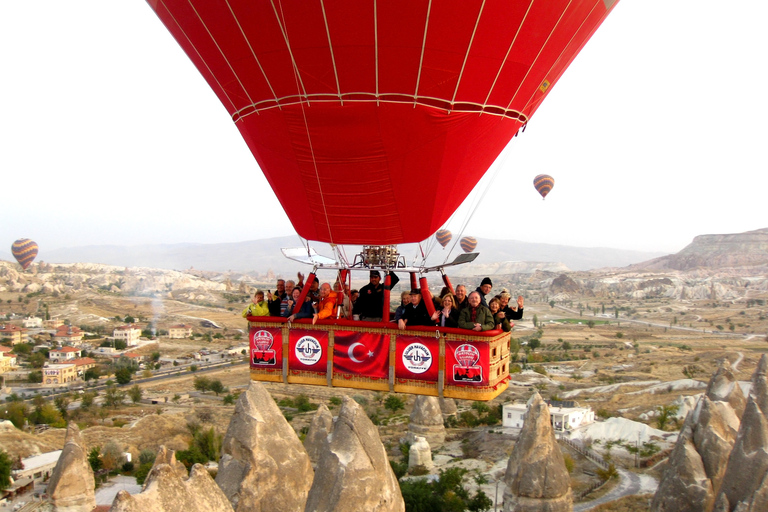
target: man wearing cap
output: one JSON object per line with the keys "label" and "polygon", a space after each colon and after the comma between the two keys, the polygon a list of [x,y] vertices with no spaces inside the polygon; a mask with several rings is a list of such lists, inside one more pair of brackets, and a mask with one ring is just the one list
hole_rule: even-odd
{"label": "man wearing cap", "polygon": [[430,325],[434,326],[435,322],[431,319],[425,304],[421,300],[422,296],[420,290],[416,289],[412,289],[410,293],[410,304],[406,305],[403,315],[398,321],[398,328],[402,330],[406,328],[406,326],[426,326]]}
{"label": "man wearing cap", "polygon": [[481,300],[481,304],[487,308],[488,306],[486,299],[486,295],[489,295],[492,289],[492,282],[489,277],[485,277],[481,282],[480,286],[475,291],[479,293]]}
{"label": "man wearing cap", "polygon": [[[360,289],[358,298],[354,305],[354,314],[359,316],[360,320],[376,322],[381,322],[383,313],[384,303],[384,286],[381,280],[381,273],[377,270],[371,270],[369,277],[369,283]],[[399,280],[396,274],[390,272],[391,280],[390,290]]]}

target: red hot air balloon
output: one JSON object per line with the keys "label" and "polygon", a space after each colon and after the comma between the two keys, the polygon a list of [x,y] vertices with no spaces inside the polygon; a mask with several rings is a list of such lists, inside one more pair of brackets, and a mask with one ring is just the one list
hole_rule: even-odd
{"label": "red hot air balloon", "polygon": [[554,180],[551,176],[544,174],[535,177],[533,182],[534,186],[543,198],[545,198],[554,186]]}
{"label": "red hot air balloon", "polygon": [[546,2],[495,0],[419,0],[380,2],[360,0],[293,1],[251,0],[147,0],[155,12],[200,71],[235,122],[299,235],[305,239],[340,244],[397,244],[424,240],[445,223],[514,135],[528,121],[576,55],[613,8],[618,0],[550,0]]}
{"label": "red hot air balloon", "polygon": [[37,255],[38,253],[38,245],[30,239],[23,238],[15,241],[12,245],[11,249],[14,257],[25,271],[29,267]]}
{"label": "red hot air balloon", "polygon": [[475,249],[477,245],[477,240],[473,237],[467,236],[460,239],[460,245],[462,249],[465,253],[470,253]]}
{"label": "red hot air balloon", "polygon": [[446,229],[441,229],[437,231],[435,237],[439,244],[444,248],[445,248],[452,238],[452,232]]}

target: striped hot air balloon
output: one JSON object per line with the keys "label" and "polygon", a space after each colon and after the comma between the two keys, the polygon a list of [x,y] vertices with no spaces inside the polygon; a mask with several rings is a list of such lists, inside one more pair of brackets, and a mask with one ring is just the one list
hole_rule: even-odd
{"label": "striped hot air balloon", "polygon": [[436,239],[441,246],[445,248],[452,238],[452,232],[446,229],[439,229],[435,235]]}
{"label": "striped hot air balloon", "polygon": [[29,239],[23,238],[15,241],[12,245],[11,249],[13,255],[23,269],[27,269],[38,254],[38,247],[37,243]]}
{"label": "striped hot air balloon", "polygon": [[534,186],[544,199],[554,186],[554,180],[550,175],[542,174],[535,177],[533,182]]}
{"label": "striped hot air balloon", "polygon": [[460,245],[462,249],[465,253],[470,253],[476,248],[477,244],[477,239],[471,236],[467,236],[460,239]]}

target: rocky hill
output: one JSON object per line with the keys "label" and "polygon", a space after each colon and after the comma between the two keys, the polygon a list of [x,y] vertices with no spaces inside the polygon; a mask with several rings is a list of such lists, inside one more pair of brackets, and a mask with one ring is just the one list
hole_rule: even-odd
{"label": "rocky hill", "polygon": [[716,269],[754,267],[768,267],[768,227],[758,230],[734,234],[717,234],[701,235],[694,238],[693,242],[676,254],[665,256],[630,266],[634,270],[677,270],[688,271],[696,269]]}

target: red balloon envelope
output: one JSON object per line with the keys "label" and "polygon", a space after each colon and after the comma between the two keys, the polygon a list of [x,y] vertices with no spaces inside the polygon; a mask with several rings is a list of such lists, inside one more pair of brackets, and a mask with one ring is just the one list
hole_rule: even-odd
{"label": "red balloon envelope", "polygon": [[390,1],[340,0],[307,1],[255,0],[147,0],[211,86],[235,122],[299,235],[307,239],[340,244],[392,244],[423,241],[438,229],[458,207],[518,129],[530,118],[561,75],[618,0],[549,0],[545,2],[496,0],[394,0]]}

